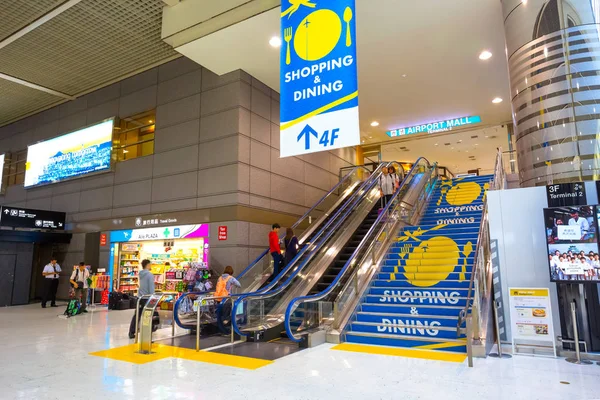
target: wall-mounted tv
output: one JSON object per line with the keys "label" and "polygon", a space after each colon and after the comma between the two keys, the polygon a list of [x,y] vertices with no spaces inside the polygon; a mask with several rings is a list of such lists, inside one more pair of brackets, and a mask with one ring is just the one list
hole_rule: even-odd
{"label": "wall-mounted tv", "polygon": [[111,166],[113,140],[113,118],[94,125],[28,147],[24,187],[25,188],[53,183],[94,173],[110,170]]}
{"label": "wall-mounted tv", "polygon": [[551,208],[544,209],[544,213],[548,254],[548,262],[551,280],[555,282],[568,282],[572,283],[598,281],[600,272],[600,261],[598,239],[598,206],[584,205],[586,206],[575,206]]}

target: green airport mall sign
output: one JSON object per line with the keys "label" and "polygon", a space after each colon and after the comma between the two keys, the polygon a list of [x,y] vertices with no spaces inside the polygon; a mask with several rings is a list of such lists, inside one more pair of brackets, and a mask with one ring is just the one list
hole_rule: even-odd
{"label": "green airport mall sign", "polygon": [[392,138],[421,133],[426,133],[430,134],[450,131],[456,128],[481,123],[481,116],[469,116],[468,117],[464,117],[429,123],[425,124],[402,128],[397,129],[386,132],[386,134]]}

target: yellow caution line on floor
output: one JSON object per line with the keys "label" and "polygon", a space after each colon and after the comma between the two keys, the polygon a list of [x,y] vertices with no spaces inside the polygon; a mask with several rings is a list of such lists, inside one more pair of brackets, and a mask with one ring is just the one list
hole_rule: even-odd
{"label": "yellow caution line on floor", "polygon": [[466,354],[436,351],[420,349],[399,348],[368,345],[361,345],[349,343],[343,343],[331,348],[335,350],[354,352],[370,354],[384,355],[402,357],[422,359],[460,363],[464,362],[466,358]]}
{"label": "yellow caution line on floor", "polygon": [[466,341],[463,342],[465,343],[450,342],[446,342],[433,344],[429,345],[417,346],[414,348],[419,349],[425,349],[429,350],[440,349],[456,347],[462,346],[466,346]]}
{"label": "yellow caution line on floor", "polygon": [[137,364],[144,364],[168,358],[177,358],[200,362],[227,366],[251,370],[257,369],[273,363],[273,361],[204,351],[197,352],[191,349],[181,348],[159,344],[153,344],[152,348],[153,354],[145,355],[137,353],[138,346],[135,344],[90,353],[90,355],[101,357]]}

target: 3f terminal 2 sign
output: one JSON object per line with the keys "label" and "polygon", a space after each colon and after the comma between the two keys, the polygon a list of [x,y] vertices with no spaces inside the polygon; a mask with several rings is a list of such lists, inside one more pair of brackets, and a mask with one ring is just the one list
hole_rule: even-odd
{"label": "3f terminal 2 sign", "polygon": [[553,185],[548,185],[546,188],[547,193],[548,207],[576,206],[581,205],[587,205],[585,185],[583,182],[574,182],[572,183],[565,183]]}

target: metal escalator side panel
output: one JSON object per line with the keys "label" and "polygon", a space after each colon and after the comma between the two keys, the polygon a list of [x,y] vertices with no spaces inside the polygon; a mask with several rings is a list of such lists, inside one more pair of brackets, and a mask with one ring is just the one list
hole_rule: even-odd
{"label": "metal escalator side panel", "polygon": [[[281,324],[284,320],[287,307],[290,300],[296,297],[306,295],[318,282],[345,245],[378,202],[379,198],[378,190],[371,189],[355,208],[352,213],[336,231],[333,238],[329,240],[294,278],[283,291],[271,294],[265,293],[263,298],[248,300],[252,301],[265,302],[263,316],[254,324],[248,324],[240,331],[249,332],[267,329]],[[267,307],[266,302],[270,302]]]}
{"label": "metal escalator side panel", "polygon": [[[377,184],[382,169],[388,167],[392,163],[382,163],[360,186],[352,197],[346,201],[341,209],[337,211],[332,220],[327,223],[327,227],[333,228],[327,233],[325,228],[320,231],[319,236],[325,236],[317,243],[311,243],[311,251],[307,253],[306,248],[294,259],[294,263],[299,263],[290,277],[276,288],[272,290],[273,284],[269,288],[253,293],[249,293],[237,299],[233,308],[238,309],[241,307],[244,311],[245,317],[242,319],[247,323],[257,316],[251,313],[260,312],[260,318],[265,318],[264,311],[264,300],[260,297],[267,296],[273,296],[283,291],[287,286],[307,263],[311,260],[318,250],[331,236],[352,210],[355,205],[359,203],[366,194],[371,192]],[[237,323],[238,319],[234,319],[233,324],[234,329],[237,334],[245,336],[239,328]],[[308,257],[300,263],[301,259],[305,255]],[[250,303],[245,305],[244,302]]]}

